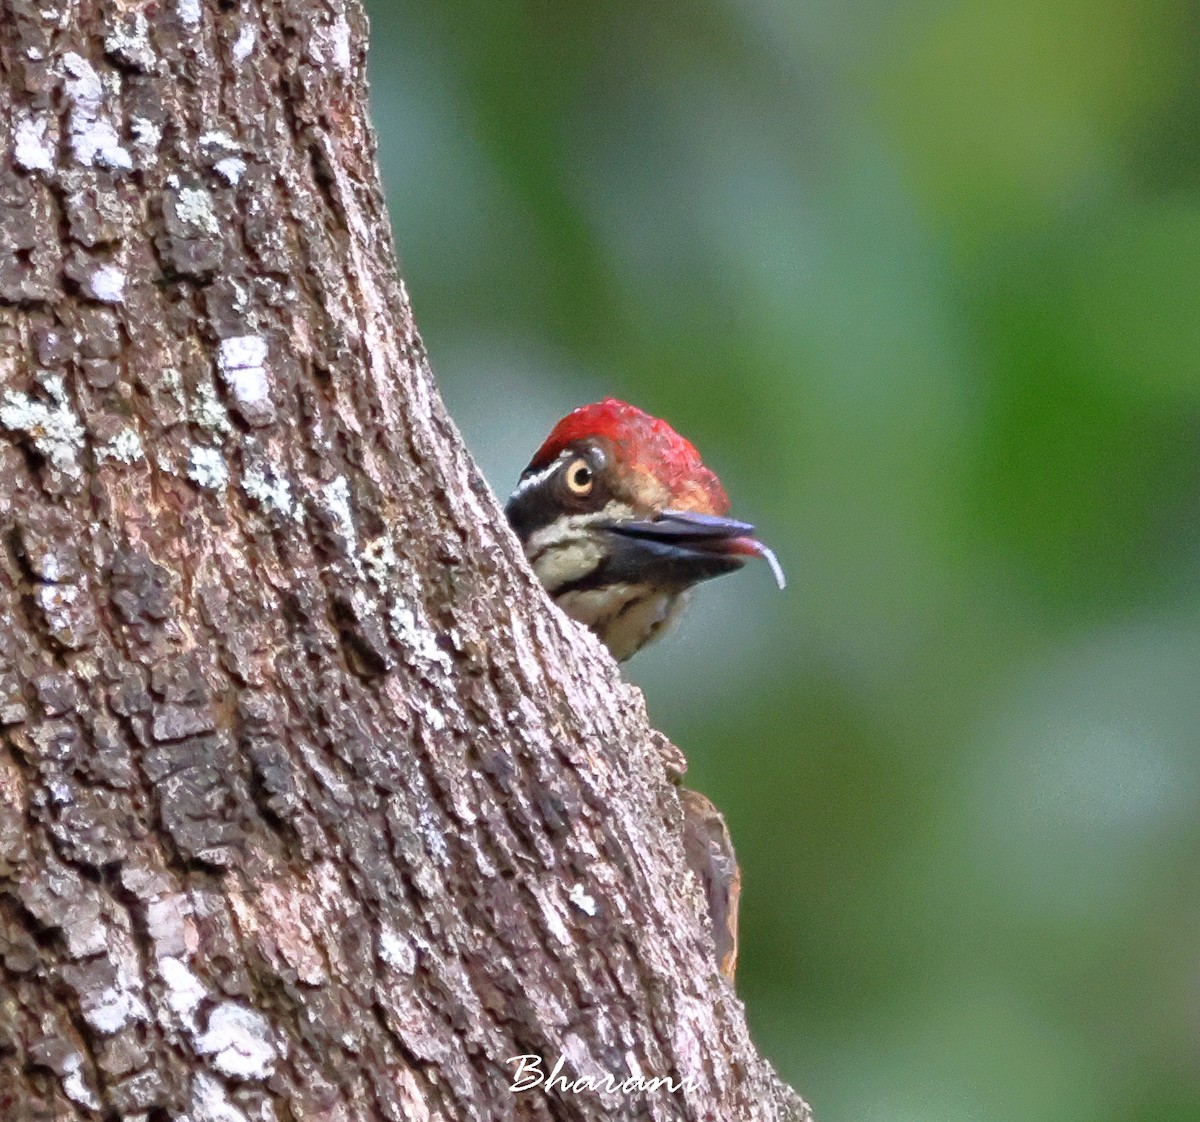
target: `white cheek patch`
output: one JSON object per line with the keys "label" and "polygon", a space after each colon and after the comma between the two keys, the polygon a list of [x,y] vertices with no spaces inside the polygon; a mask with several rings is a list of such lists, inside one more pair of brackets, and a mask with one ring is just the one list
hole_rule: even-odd
{"label": "white cheek patch", "polygon": [[598,567],[604,555],[599,543],[584,537],[576,537],[543,549],[540,554],[534,554],[533,567],[538,578],[552,595],[562,585],[584,578]]}
{"label": "white cheek patch", "polygon": [[524,549],[538,578],[551,594],[564,584],[582,579],[595,570],[605,557],[605,532],[594,529],[599,524],[631,517],[633,512],[626,505],[612,501],[601,511],[577,515],[550,523],[537,531],[525,542]]}

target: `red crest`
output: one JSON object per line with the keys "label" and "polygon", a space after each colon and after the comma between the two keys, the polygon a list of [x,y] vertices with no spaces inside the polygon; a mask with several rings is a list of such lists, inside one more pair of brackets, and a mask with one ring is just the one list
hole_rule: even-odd
{"label": "red crest", "polygon": [[588,439],[601,438],[607,441],[618,461],[629,470],[650,474],[663,484],[683,507],[717,515],[725,514],[729,507],[728,499],[716,475],[705,467],[696,448],[664,421],[617,399],[609,398],[600,402],[580,407],[565,417],[556,425],[531,462],[530,468],[537,469],[547,466],[572,444]]}

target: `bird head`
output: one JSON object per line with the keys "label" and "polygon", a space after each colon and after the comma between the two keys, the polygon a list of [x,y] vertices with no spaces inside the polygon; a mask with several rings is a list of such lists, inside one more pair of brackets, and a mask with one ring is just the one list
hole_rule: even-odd
{"label": "bird head", "polygon": [[772,551],[752,536],[753,526],[726,517],[730,502],[716,475],[704,465],[695,447],[665,422],[612,398],[576,409],[559,422],[528,465],[507,504],[506,513],[539,579],[566,613],[593,628],[619,660],[629,657],[673,622],[693,584],[740,568],[751,556],[767,559],[781,588],[784,578]]}

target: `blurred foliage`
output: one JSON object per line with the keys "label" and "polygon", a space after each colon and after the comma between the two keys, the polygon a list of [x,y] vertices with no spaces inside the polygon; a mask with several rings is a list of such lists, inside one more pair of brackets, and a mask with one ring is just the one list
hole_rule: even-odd
{"label": "blurred foliage", "polygon": [[603,6],[497,0],[374,0],[373,99],[401,262],[446,399],[498,493],[504,496],[551,423],[570,407],[612,392],[666,417],[696,442],[790,571],[782,597],[759,567],[703,588],[683,630],[631,664],[655,720],[690,755],[691,779],[727,812],[745,872],[740,991],[761,1047],[814,1103],[821,1121],[1171,1122],[1200,1117],[1200,275],[1200,57],[1196,5],[1148,0],[931,0],[905,5],[826,0],[611,0]]}

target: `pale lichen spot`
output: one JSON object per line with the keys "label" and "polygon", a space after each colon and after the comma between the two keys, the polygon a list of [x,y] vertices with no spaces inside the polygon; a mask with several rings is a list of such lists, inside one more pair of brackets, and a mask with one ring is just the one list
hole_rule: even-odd
{"label": "pale lichen spot", "polygon": [[190,1031],[195,1031],[195,1010],[208,995],[208,990],[185,962],[176,957],[162,957],[157,964],[165,989],[165,996],[168,1007],[181,1026]]}
{"label": "pale lichen spot", "polygon": [[418,825],[428,853],[433,860],[442,867],[446,867],[449,863],[449,852],[441,822],[434,814],[427,803],[422,802],[418,815]]}
{"label": "pale lichen spot", "polygon": [[130,427],[126,427],[116,434],[109,442],[98,447],[97,454],[99,461],[116,460],[129,465],[145,458],[144,446],[137,431]]}
{"label": "pale lichen spot", "polygon": [[219,234],[220,228],[213,206],[212,196],[206,189],[194,187],[183,187],[178,190],[176,208],[176,213],[180,221],[198,232],[214,235]]}
{"label": "pale lichen spot", "polygon": [[236,61],[241,62],[247,58],[255,46],[256,40],[256,33],[253,27],[248,22],[242,24],[237,38],[232,49],[233,56]]}
{"label": "pale lichen spot", "polygon": [[137,995],[129,989],[118,986],[111,986],[101,992],[93,1004],[83,1006],[83,1017],[95,1031],[104,1035],[113,1035],[134,1021],[144,1018],[147,1011],[144,1004]]}
{"label": "pale lichen spot", "polygon": [[308,55],[317,66],[323,66],[331,62],[334,67],[343,72],[349,71],[351,64],[350,37],[350,27],[344,15],[339,13],[328,27],[315,29],[308,43]]}
{"label": "pale lichen spot", "polygon": [[184,893],[165,893],[150,900],[146,906],[146,929],[154,945],[155,954],[158,958],[186,956],[198,947],[198,936],[190,921],[192,907],[189,899]]}
{"label": "pale lichen spot", "polygon": [[85,294],[100,302],[107,303],[121,303],[124,299],[124,290],[127,278],[123,268],[111,265],[105,265],[96,269],[85,281],[83,286]]}
{"label": "pale lichen spot", "polygon": [[293,497],[290,483],[284,476],[269,465],[253,464],[243,472],[242,486],[248,497],[269,513],[273,513],[299,521],[303,518],[303,507]]}
{"label": "pale lichen spot", "polygon": [[[193,1077],[187,1122],[250,1122],[247,1115],[229,1099],[227,1090],[223,1082],[206,1072],[199,1072]],[[273,1116],[265,1114],[259,1118],[259,1122],[265,1122]]]}
{"label": "pale lichen spot", "polygon": [[268,346],[266,340],[256,334],[222,339],[218,352],[218,370],[233,396],[239,411],[249,423],[259,425],[267,423],[274,418],[275,412],[270,393],[270,383],[265,364],[268,356]]}
{"label": "pale lichen spot", "polygon": [[9,430],[23,432],[28,436],[35,449],[57,469],[75,479],[80,475],[79,454],[84,446],[85,430],[68,403],[64,384],[60,376],[46,375],[41,380],[50,398],[50,402],[40,401],[24,393],[10,391],[0,398],[0,425]]}
{"label": "pale lichen spot", "polygon": [[[233,293],[231,305],[234,310],[240,313],[245,313],[251,302],[251,293],[249,287],[242,279],[235,277],[230,277],[230,283]],[[265,290],[269,282],[263,281],[260,291]]]}
{"label": "pale lichen spot", "polygon": [[380,930],[378,942],[379,957],[389,966],[405,974],[411,974],[415,968],[417,957],[416,949],[405,935],[391,927],[384,925]]}
{"label": "pale lichen spot", "polygon": [[68,79],[67,83],[69,95],[77,99],[95,102],[101,97],[102,89],[99,77],[89,62],[76,52],[67,52],[63,57],[63,67]]}
{"label": "pale lichen spot", "polygon": [[564,946],[571,946],[572,938],[558,909],[543,893],[539,892],[536,897],[544,920],[548,929],[558,942]]}
{"label": "pale lichen spot", "polygon": [[414,608],[402,603],[396,603],[390,610],[388,616],[393,636],[409,655],[411,661],[437,665],[448,671],[453,663],[449,656],[438,644],[436,634],[422,609],[419,614]]}
{"label": "pale lichen spot", "polygon": [[423,699],[419,702],[418,707],[425,722],[434,732],[442,732],[447,726],[446,720],[440,709],[431,701]]}
{"label": "pale lichen spot", "polygon": [[61,9],[57,9],[48,4],[35,9],[43,22],[49,25],[62,29],[66,27],[68,21],[74,14],[74,4],[66,1]]}
{"label": "pale lichen spot", "polygon": [[211,130],[202,134],[199,139],[200,146],[206,148],[220,148],[231,152],[240,150],[240,146],[230,135],[222,130]]}
{"label": "pale lichen spot", "polygon": [[185,404],[183,389],[182,377],[177,367],[167,367],[161,371],[160,387],[173,398],[176,404],[182,408]]}
{"label": "pale lichen spot", "polygon": [[14,159],[17,165],[28,171],[49,170],[54,167],[54,150],[47,138],[49,119],[45,116],[40,117],[28,112],[18,112],[14,125]]}
{"label": "pale lichen spot", "polygon": [[120,144],[114,125],[101,117],[102,102],[105,94],[104,86],[92,65],[77,52],[67,52],[63,57],[64,85],[71,108],[69,130],[72,151],[76,160],[84,166],[101,166],[116,170],[126,170],[132,168],[132,160],[127,150]]}
{"label": "pale lichen spot", "polygon": [[58,557],[51,553],[47,553],[38,559],[29,559],[29,562],[35,573],[40,579],[50,582],[57,582],[63,578],[63,567]]}
{"label": "pale lichen spot", "polygon": [[262,1080],[272,1074],[278,1054],[273,1042],[270,1024],[263,1015],[245,1005],[227,1000],[212,1010],[205,1031],[196,1037],[195,1046],[199,1054],[212,1057],[213,1066],[223,1075],[232,1078]]}
{"label": "pale lichen spot", "polygon": [[224,490],[228,483],[228,466],[222,453],[216,449],[198,445],[191,448],[189,456],[188,477],[202,488],[219,492]]}
{"label": "pale lichen spot", "polygon": [[231,156],[220,159],[214,165],[214,170],[231,186],[237,186],[245,172],[247,166],[245,161],[239,157]]}
{"label": "pale lichen spot", "polygon": [[582,883],[576,882],[571,889],[568,898],[573,905],[588,916],[595,917],[597,909],[595,899],[585,891]]}
{"label": "pale lichen spot", "polygon": [[69,1099],[90,1110],[99,1111],[102,1105],[93,1090],[88,1086],[83,1073],[83,1056],[76,1051],[63,1060],[63,1092]]}
{"label": "pale lichen spot", "polygon": [[201,5],[200,0],[176,0],[175,8],[181,23],[188,27],[196,27],[201,21]]}
{"label": "pale lichen spot", "polygon": [[390,537],[386,535],[371,540],[365,544],[360,554],[360,560],[367,577],[382,590],[393,580],[398,570],[399,562]]}
{"label": "pale lichen spot", "polygon": [[[354,555],[357,548],[357,537],[350,500],[350,491],[348,482],[344,476],[339,476],[322,488],[322,495],[324,504],[336,531],[346,544],[348,550]],[[355,557],[356,565],[359,560]]]}
{"label": "pale lichen spot", "polygon": [[349,70],[351,63],[350,40],[350,28],[345,16],[339,13],[334,22],[331,29],[331,36],[333,47],[333,61],[335,66],[342,71]]}
{"label": "pale lichen spot", "polygon": [[265,367],[259,365],[227,369],[223,372],[236,400],[243,405],[261,406],[269,403],[269,384]]}
{"label": "pale lichen spot", "polygon": [[158,151],[162,138],[162,127],[148,118],[142,117],[133,117],[130,121],[130,130],[134,147],[139,151],[144,166],[154,166],[158,159]]}
{"label": "pale lichen spot", "polygon": [[154,72],[157,68],[157,60],[148,36],[148,21],[143,13],[136,12],[119,26],[112,29],[105,37],[105,51],[120,63],[145,72]]}
{"label": "pale lichen spot", "polygon": [[228,435],[233,429],[226,410],[218,398],[214,387],[209,382],[202,382],[197,385],[194,398],[189,404],[189,417],[192,422],[206,431],[222,437]]}

